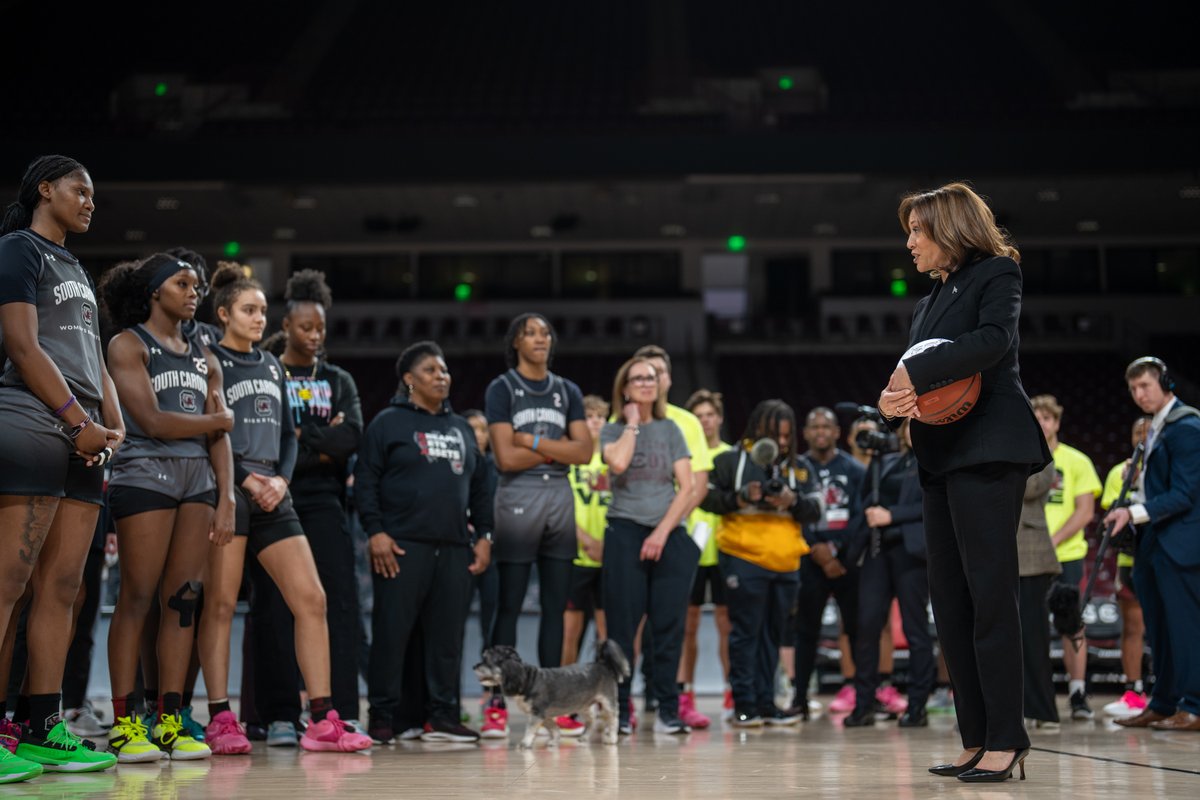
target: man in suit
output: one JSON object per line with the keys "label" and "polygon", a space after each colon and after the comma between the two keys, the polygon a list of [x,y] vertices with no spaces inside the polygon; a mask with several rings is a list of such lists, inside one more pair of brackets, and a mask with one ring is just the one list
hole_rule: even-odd
{"label": "man in suit", "polygon": [[1114,536],[1130,523],[1140,526],[1133,574],[1134,588],[1143,609],[1147,636],[1151,647],[1156,682],[1146,710],[1134,717],[1116,721],[1118,725],[1177,731],[1200,731],[1200,502],[1200,412],[1183,404],[1173,393],[1174,385],[1162,360],[1150,357],[1134,360],[1126,370],[1126,379],[1134,401],[1144,413],[1153,415],[1141,477],[1144,502],[1110,511],[1105,521],[1113,524]]}

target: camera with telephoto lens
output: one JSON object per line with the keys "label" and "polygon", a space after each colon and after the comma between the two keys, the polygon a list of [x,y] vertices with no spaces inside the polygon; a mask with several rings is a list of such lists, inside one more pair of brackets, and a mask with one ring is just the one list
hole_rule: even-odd
{"label": "camera with telephoto lens", "polygon": [[878,455],[899,451],[899,443],[898,438],[895,434],[890,432],[870,430],[865,428],[858,431],[855,436],[855,444],[862,450]]}
{"label": "camera with telephoto lens", "polygon": [[779,471],[777,466],[772,469],[771,474],[767,481],[762,483],[762,491],[764,496],[777,496],[783,493],[787,487],[785,483],[779,476]]}

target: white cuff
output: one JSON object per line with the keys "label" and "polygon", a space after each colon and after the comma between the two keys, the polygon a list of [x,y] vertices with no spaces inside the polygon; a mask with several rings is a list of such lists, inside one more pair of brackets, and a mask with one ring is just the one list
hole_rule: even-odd
{"label": "white cuff", "polygon": [[1133,524],[1141,525],[1147,523],[1150,519],[1144,504],[1138,504],[1128,506]]}

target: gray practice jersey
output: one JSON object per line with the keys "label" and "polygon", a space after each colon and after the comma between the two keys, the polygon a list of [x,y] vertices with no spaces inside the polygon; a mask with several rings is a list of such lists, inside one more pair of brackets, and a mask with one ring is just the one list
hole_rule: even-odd
{"label": "gray practice jersey", "polygon": [[[211,349],[222,367],[225,403],[234,413],[235,422],[231,437],[231,444],[235,460],[255,473],[274,475],[281,458],[281,437],[285,411],[282,386],[283,370],[275,356],[258,349],[243,354],[215,343]],[[292,428],[289,409],[287,428]]]}
{"label": "gray practice jersey", "polygon": [[[97,303],[91,278],[75,257],[62,247],[28,230],[17,230],[0,238],[0,305],[12,302],[26,302],[36,306],[38,318],[38,341],[41,348],[58,367],[73,394],[80,400],[96,406],[103,398],[102,356]],[[3,342],[0,340],[0,358],[3,362],[0,385],[28,388],[16,365],[3,352]]]}
{"label": "gray practice jersey", "polygon": [[[486,415],[489,423],[510,422],[514,432],[524,432],[546,439],[562,439],[567,437],[570,421],[583,418],[582,395],[576,385],[551,372],[539,388],[525,379],[513,368],[492,381],[487,390],[485,400]],[[505,482],[519,475],[552,475],[566,478],[569,466],[556,462],[540,464],[519,473],[502,473],[501,480]]]}
{"label": "gray practice jersey", "polygon": [[[143,341],[149,354],[147,369],[159,410],[163,412],[198,415],[203,414],[207,393],[208,367],[204,351],[192,339],[185,339],[189,345],[188,353],[176,354],[156,340],[142,325],[129,329]],[[126,409],[122,408],[127,430],[127,439],[118,453],[118,460],[142,457],[202,458],[208,455],[205,436],[200,436],[183,439],[158,439],[147,436]]]}

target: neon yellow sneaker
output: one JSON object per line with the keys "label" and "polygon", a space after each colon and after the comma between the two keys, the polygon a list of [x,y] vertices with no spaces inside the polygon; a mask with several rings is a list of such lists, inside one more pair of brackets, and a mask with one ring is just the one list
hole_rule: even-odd
{"label": "neon yellow sneaker", "polygon": [[127,716],[118,717],[108,734],[108,749],[110,753],[115,754],[119,763],[144,763],[157,761],[166,754],[147,739],[147,727],[134,712]]}
{"label": "neon yellow sneaker", "polygon": [[115,766],[117,759],[110,753],[96,752],[92,744],[84,741],[70,732],[61,720],[43,737],[27,732],[18,745],[16,756],[41,765],[45,772],[90,772],[102,770]]}
{"label": "neon yellow sneaker", "polygon": [[181,715],[177,714],[161,714],[152,734],[153,744],[169,755],[171,760],[193,760],[209,758],[212,754],[211,749],[203,743],[195,740],[184,727]]}

